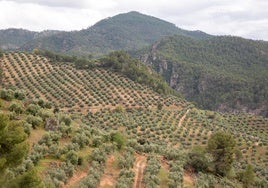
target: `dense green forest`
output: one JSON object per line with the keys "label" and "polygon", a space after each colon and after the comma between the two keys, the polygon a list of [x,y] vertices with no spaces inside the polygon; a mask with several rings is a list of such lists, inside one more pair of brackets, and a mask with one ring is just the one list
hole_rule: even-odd
{"label": "dense green forest", "polygon": [[236,37],[215,37],[204,40],[200,40],[178,35],[163,39],[156,43],[154,49],[149,53],[149,57],[145,60],[147,64],[153,64],[154,69],[158,72],[163,75],[167,82],[174,88],[181,92],[187,99],[195,102],[200,107],[208,109],[227,111],[233,110],[251,112],[267,116],[268,108],[268,54],[268,43],[263,41],[256,41],[244,39]]}
{"label": "dense green forest", "polygon": [[10,29],[0,30],[0,48],[1,48],[5,50],[15,50],[19,49],[22,45],[35,39],[50,36],[59,33],[60,33],[60,31],[52,30],[47,30],[40,32],[31,31],[23,29],[17,29],[14,28]]}

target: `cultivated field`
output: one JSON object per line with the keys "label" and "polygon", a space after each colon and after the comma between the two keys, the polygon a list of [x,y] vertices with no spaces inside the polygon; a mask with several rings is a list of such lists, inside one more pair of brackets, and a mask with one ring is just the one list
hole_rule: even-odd
{"label": "cultivated field", "polygon": [[[225,114],[198,109],[184,99],[173,96],[161,96],[146,86],[138,84],[123,76],[110,70],[101,68],[78,70],[71,63],[67,64],[63,62],[55,63],[44,57],[27,53],[17,52],[5,53],[0,62],[3,71],[2,84],[4,88],[17,88],[25,90],[27,94],[26,99],[21,101],[16,99],[12,101],[1,100],[0,112],[9,115],[10,119],[21,122],[29,135],[30,151],[24,162],[16,169],[16,173],[21,173],[32,167],[36,167],[38,173],[47,184],[47,186],[62,187],[136,187],[202,187],[209,180],[219,187],[233,187],[237,185],[241,187],[239,182],[232,182],[223,178],[195,173],[184,169],[187,153],[195,146],[206,146],[211,134],[221,130],[231,133],[234,137],[241,155],[234,165],[234,170],[245,169],[247,164],[252,164],[257,177],[261,179],[267,179],[268,175],[268,119],[247,114]],[[47,118],[54,119],[58,124],[55,130],[46,129]],[[51,108],[36,102],[39,98],[46,102],[51,102],[55,105]],[[10,106],[14,103],[22,107],[21,112]],[[59,112],[54,110],[59,107]]]}

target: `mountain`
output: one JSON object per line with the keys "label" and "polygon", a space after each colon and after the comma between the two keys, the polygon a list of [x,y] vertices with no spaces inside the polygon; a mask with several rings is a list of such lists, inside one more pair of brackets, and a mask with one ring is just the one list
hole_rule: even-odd
{"label": "mountain", "polygon": [[[0,58],[1,79],[0,100],[0,159],[1,163],[0,174],[1,187],[180,187],[195,187],[195,185],[217,187],[268,187],[267,156],[268,118],[245,114],[236,114],[220,113],[199,109],[182,98],[164,93],[160,94],[148,83],[138,83],[145,75],[144,65],[139,61],[128,56],[123,52],[114,52],[102,58],[95,60],[83,60],[77,57],[46,54],[46,56],[34,53],[18,52],[4,52]],[[152,74],[148,73],[147,78],[154,84],[159,81],[151,80]],[[139,76],[137,80],[133,79],[135,75]]]}
{"label": "mountain", "polygon": [[121,14],[100,21],[91,27],[80,31],[68,32],[64,32],[54,35],[35,39],[28,42],[21,46],[21,49],[26,50],[32,50],[36,48],[44,49],[67,53],[84,55],[89,54],[98,55],[116,50],[136,50],[145,47],[166,36],[178,34],[189,36],[196,38],[207,38],[211,36],[200,31],[189,31],[178,28],[173,24],[154,17],[145,15],[137,12],[128,12],[130,13]]}
{"label": "mountain", "polygon": [[16,50],[18,49],[24,44],[35,39],[44,37],[52,35],[60,32],[61,31],[52,30],[48,30],[40,32],[28,31],[29,30],[19,29],[7,29],[5,30],[0,30],[0,48],[2,48],[4,50]]}
{"label": "mountain", "polygon": [[18,29],[2,30],[0,33],[0,43],[3,49],[18,49],[31,51],[36,48],[45,49],[64,53],[84,55],[99,56],[115,50],[124,50],[140,54],[144,54],[143,59],[147,65],[152,65],[155,70],[163,75],[166,81],[174,88],[186,96],[187,99],[195,102],[199,107],[207,109],[225,111],[244,111],[267,116],[267,42],[249,40],[236,37],[223,36],[218,37],[209,35],[200,31],[189,31],[178,28],[173,24],[154,17],[141,14],[137,12],[128,12],[130,13],[121,14],[100,21],[91,27],[80,31],[65,32],[49,31],[37,33]]}
{"label": "mountain", "polygon": [[144,63],[151,66],[164,77],[171,87],[182,93],[187,99],[196,103],[199,107],[213,110],[239,112],[247,112],[262,115],[268,117],[268,42],[249,40],[237,37],[225,36],[213,37],[205,40],[201,40],[179,35],[163,38],[155,43],[148,52],[144,54],[142,58]]}

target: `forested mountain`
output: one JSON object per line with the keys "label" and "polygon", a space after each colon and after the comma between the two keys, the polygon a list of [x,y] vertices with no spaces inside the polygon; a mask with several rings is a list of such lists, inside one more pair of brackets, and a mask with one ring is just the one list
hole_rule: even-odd
{"label": "forested mountain", "polygon": [[268,107],[267,96],[267,74],[267,42],[261,41],[254,41],[236,37],[224,36],[212,36],[200,31],[189,31],[178,28],[173,24],[154,17],[141,14],[137,12],[130,12],[105,19],[86,29],[79,31],[65,32],[53,31],[35,32],[19,29],[0,30],[0,46],[4,49],[19,49],[31,51],[36,48],[50,50],[62,53],[96,56],[100,56],[111,51],[119,50],[123,50],[131,52],[138,52],[134,55],[143,56],[143,61],[148,65],[152,65],[155,70],[160,73],[171,86],[183,94],[187,99],[195,102],[199,107],[212,110],[250,112],[262,115],[267,116]]}
{"label": "forested mountain", "polygon": [[162,75],[171,86],[183,94],[187,99],[195,102],[198,106],[203,108],[224,111],[237,111],[250,112],[266,116],[268,111],[268,42],[262,41],[257,41],[249,40],[237,37],[224,36],[214,37],[203,40],[196,39],[179,35],[167,37],[155,43],[148,52],[143,56],[143,60],[147,65],[152,65],[154,69]]}
{"label": "forested mountain", "polygon": [[22,45],[20,49],[27,50],[32,50],[36,48],[44,49],[67,53],[85,55],[89,54],[98,55],[116,50],[136,50],[145,46],[150,45],[154,42],[164,37],[176,34],[180,34],[197,38],[207,38],[211,36],[200,31],[189,31],[178,28],[173,24],[154,17],[141,14],[137,12],[130,12],[125,14],[121,14],[100,21],[94,25],[84,30],[71,32],[64,32],[42,38],[38,38]]}
{"label": "forested mountain", "polygon": [[48,30],[40,32],[36,32],[23,29],[7,29],[5,30],[0,30],[0,48],[2,48],[4,50],[14,50],[18,49],[24,44],[35,39],[40,38],[47,36],[49,36],[60,32],[61,31],[52,30]]}

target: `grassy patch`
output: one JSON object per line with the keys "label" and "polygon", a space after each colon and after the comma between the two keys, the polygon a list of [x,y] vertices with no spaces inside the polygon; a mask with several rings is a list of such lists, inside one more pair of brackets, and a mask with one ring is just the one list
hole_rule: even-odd
{"label": "grassy patch", "polygon": [[162,166],[161,168],[158,175],[160,182],[160,188],[164,188],[168,187],[168,170],[163,168]]}

